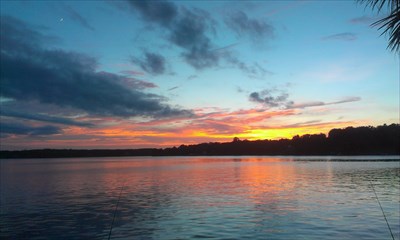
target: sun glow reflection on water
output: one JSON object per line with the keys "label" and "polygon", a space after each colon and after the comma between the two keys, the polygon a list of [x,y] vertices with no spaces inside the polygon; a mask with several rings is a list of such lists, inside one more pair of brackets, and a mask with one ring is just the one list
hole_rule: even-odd
{"label": "sun glow reflection on water", "polygon": [[121,195],[112,232],[112,239],[191,239],[202,238],[227,239],[390,239],[390,235],[378,204],[371,187],[372,182],[395,236],[399,239],[399,197],[400,163],[397,156],[378,161],[379,157],[372,158],[286,157],[203,157],[127,158],[0,160],[1,168],[1,237],[24,239],[54,238],[75,239],[89,238],[94,239],[107,239],[119,193]]}

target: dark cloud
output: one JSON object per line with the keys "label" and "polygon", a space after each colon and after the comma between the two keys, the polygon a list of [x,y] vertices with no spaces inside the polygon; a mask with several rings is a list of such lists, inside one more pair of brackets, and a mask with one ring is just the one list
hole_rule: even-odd
{"label": "dark cloud", "polygon": [[353,41],[357,39],[357,34],[348,32],[344,32],[346,33],[342,33],[326,36],[321,39],[324,40],[334,40],[349,41]]}
{"label": "dark cloud", "polygon": [[64,8],[71,20],[75,21],[76,22],[87,29],[94,31],[95,30],[88,22],[84,17],[71,7],[69,6],[65,6],[65,8]]}
{"label": "dark cloud", "polygon": [[271,90],[266,90],[259,92],[252,92],[249,96],[249,100],[253,102],[261,103],[268,107],[283,107],[291,103],[288,99],[289,95],[287,93],[281,92],[275,96],[274,96],[273,92],[277,92],[278,91],[273,89]]}
{"label": "dark cloud", "polygon": [[212,22],[209,21],[209,16],[204,11],[183,9],[181,12],[180,17],[170,28],[170,41],[176,45],[185,49],[186,50],[182,55],[188,64],[197,69],[201,69],[218,65],[219,59],[220,58],[217,52],[212,50],[214,47],[209,37],[206,35],[207,31],[212,29]]}
{"label": "dark cloud", "polygon": [[154,53],[148,52],[147,51],[144,53],[144,57],[143,59],[133,58],[131,59],[133,63],[137,64],[145,71],[151,74],[156,75],[162,74],[165,72],[166,68],[166,61],[164,57],[162,55]]}
{"label": "dark cloud", "polygon": [[[166,117],[174,115],[190,114],[191,112],[171,107],[163,103],[164,98],[158,95],[145,93],[137,90],[126,88],[123,83],[127,77],[111,73],[96,71],[97,63],[95,59],[81,54],[59,50],[50,50],[42,47],[41,35],[37,31],[29,29],[24,23],[8,16],[7,21],[1,20],[1,37],[2,41],[1,48],[1,96],[22,101],[36,100],[42,103],[52,104],[62,107],[70,107],[82,110],[90,114],[106,116],[139,116]],[[35,38],[30,39],[31,36],[40,36]]]}
{"label": "dark cloud", "polygon": [[132,7],[138,11],[145,20],[159,24],[168,27],[174,21],[178,14],[178,9],[176,5],[172,3],[164,1],[139,1],[131,0],[129,2]]}
{"label": "dark cloud", "polygon": [[205,43],[205,44],[194,46],[187,52],[182,55],[186,61],[186,62],[192,66],[197,69],[202,69],[210,67],[214,67],[218,65],[219,63],[219,56],[214,52],[210,51],[210,47],[208,43]]}
{"label": "dark cloud", "polygon": [[34,127],[26,125],[14,123],[1,122],[0,133],[4,136],[6,136],[10,134],[23,135],[37,136],[44,135],[51,135],[58,134],[62,133],[62,132],[61,128],[55,126],[47,125],[38,127]]}
{"label": "dark cloud", "polygon": [[257,92],[252,92],[249,96],[249,100],[255,102],[263,103],[265,101],[259,96],[261,95]]}
{"label": "dark cloud", "polygon": [[38,31],[40,28],[36,26],[32,26],[25,23],[13,17],[9,16],[1,16],[0,19],[1,28],[0,41],[2,50],[11,50],[20,52],[24,52],[27,54],[34,54],[35,51],[31,51],[35,48],[38,47],[39,43],[43,44],[47,44],[54,43],[57,39],[53,37],[47,36]]}
{"label": "dark cloud", "polygon": [[207,35],[207,31],[213,31],[214,22],[207,12],[197,9],[178,8],[174,3],[162,1],[158,2],[142,1],[129,1],[130,5],[137,11],[144,20],[162,27],[168,32],[168,41],[184,50],[182,56],[188,64],[197,69],[203,69],[209,67],[213,67],[217,65],[220,57],[216,52],[212,50],[214,47],[210,39]]}
{"label": "dark cloud", "polygon": [[265,38],[272,38],[274,33],[274,27],[262,20],[252,19],[247,16],[247,14],[242,11],[237,11],[225,19],[225,24],[240,36],[246,36],[250,37],[254,41],[258,41]]}
{"label": "dark cloud", "polygon": [[[130,6],[146,21],[151,24],[155,24],[165,30],[167,35],[166,39],[171,43],[184,51],[181,54],[186,63],[199,70],[218,67],[222,60],[250,75],[259,77],[268,73],[260,64],[250,65],[246,64],[234,57],[229,50],[238,44],[236,43],[221,47],[214,44],[211,37],[216,35],[216,21],[211,17],[209,13],[203,10],[195,8],[188,9],[184,7],[178,7],[175,3],[164,1],[129,1]],[[242,11],[234,14],[227,20],[227,24],[237,32],[258,40],[262,37],[272,37],[274,28],[270,25],[262,21],[248,18]]]}
{"label": "dark cloud", "polygon": [[35,113],[19,112],[7,109],[3,106],[0,112],[0,115],[3,116],[16,118],[23,119],[39,121],[43,122],[47,122],[66,125],[77,126],[86,127],[90,127],[94,126],[93,124],[85,122],[78,122],[73,120],[73,119],[61,117],[50,116],[48,115]]}

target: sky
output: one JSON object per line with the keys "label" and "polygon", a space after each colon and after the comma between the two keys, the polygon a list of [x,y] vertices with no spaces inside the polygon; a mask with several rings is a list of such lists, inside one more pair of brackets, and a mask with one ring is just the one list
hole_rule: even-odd
{"label": "sky", "polygon": [[386,49],[388,37],[369,25],[386,14],[384,9],[380,14],[354,1],[294,1],[1,1],[0,150],[10,150],[51,148],[94,149],[103,148],[116,149],[129,148],[168,147],[206,142],[227,142],[236,137],[249,140],[291,138],[296,135],[328,133],[330,129],[352,126],[374,126],[400,122],[399,103],[399,55]]}

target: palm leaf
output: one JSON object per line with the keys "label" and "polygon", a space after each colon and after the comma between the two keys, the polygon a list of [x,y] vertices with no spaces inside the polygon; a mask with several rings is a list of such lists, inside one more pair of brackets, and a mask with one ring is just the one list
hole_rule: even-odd
{"label": "palm leaf", "polygon": [[385,4],[389,10],[390,14],[387,16],[373,23],[371,26],[378,27],[379,30],[383,30],[382,35],[386,34],[389,35],[389,40],[387,48],[394,52],[400,52],[400,0],[356,0],[360,3],[366,5],[366,7],[370,6],[373,10],[377,9],[378,13],[383,9]]}

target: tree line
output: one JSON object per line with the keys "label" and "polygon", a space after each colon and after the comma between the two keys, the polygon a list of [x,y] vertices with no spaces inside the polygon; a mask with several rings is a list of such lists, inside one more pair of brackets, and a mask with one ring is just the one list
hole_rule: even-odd
{"label": "tree line", "polygon": [[180,145],[179,147],[163,148],[121,149],[82,150],[74,149],[48,149],[32,150],[10,151],[0,151],[0,158],[50,158],[73,157],[103,157],[126,156],[209,156],[232,155],[400,155],[400,124],[385,125],[387,124],[375,127],[370,126],[356,127],[349,127],[342,129],[333,129],[329,131],[328,136],[324,134],[308,134],[300,136],[295,136],[291,139],[269,140],[257,140],[253,141],[245,140],[241,140],[236,137],[230,142],[213,142],[190,145]]}

